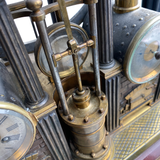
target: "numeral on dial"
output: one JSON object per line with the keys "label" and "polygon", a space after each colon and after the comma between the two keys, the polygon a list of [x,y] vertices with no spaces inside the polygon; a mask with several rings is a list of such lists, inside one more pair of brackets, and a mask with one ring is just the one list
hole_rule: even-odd
{"label": "numeral on dial", "polygon": [[17,128],[18,128],[18,124],[16,124],[18,123],[14,124],[11,126],[5,129],[9,132]]}
{"label": "numeral on dial", "polygon": [[0,120],[0,126],[7,118],[7,116],[5,116],[1,119]]}

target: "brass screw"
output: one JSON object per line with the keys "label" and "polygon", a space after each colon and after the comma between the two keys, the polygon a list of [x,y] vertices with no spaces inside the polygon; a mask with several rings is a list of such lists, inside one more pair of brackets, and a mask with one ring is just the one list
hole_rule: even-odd
{"label": "brass screw", "polygon": [[106,131],[106,136],[110,135],[108,134],[110,133]]}
{"label": "brass screw", "polygon": [[106,145],[104,145],[103,148],[106,149],[109,147]]}
{"label": "brass screw", "polygon": [[97,155],[95,153],[91,153],[92,158],[93,158]]}
{"label": "brass screw", "polygon": [[79,153],[79,151],[77,150],[75,152],[77,156]]}
{"label": "brass screw", "polygon": [[104,109],[103,111],[103,108],[100,108],[99,111],[99,113],[103,113]]}
{"label": "brass screw", "polygon": [[68,120],[72,121],[74,117],[72,116],[74,115],[69,114],[68,116]]}
{"label": "brass screw", "polygon": [[102,95],[101,98],[103,100],[105,100],[106,96],[104,95]]}
{"label": "brass screw", "polygon": [[87,117],[86,118],[85,116],[84,121],[86,124],[89,120],[89,118]]}

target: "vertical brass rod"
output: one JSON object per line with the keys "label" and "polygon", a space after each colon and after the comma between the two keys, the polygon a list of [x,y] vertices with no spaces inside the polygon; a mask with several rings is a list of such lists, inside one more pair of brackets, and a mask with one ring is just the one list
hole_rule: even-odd
{"label": "vertical brass rod", "polygon": [[60,10],[62,14],[63,19],[66,29],[66,30],[68,37],[69,40],[73,39],[73,37],[71,29],[70,22],[68,16],[68,14],[66,8],[65,1],[63,0],[57,0],[57,1],[59,5]]}
{"label": "vertical brass rod", "polygon": [[96,95],[99,96],[101,95],[101,91],[100,78],[99,63],[98,48],[98,42],[97,27],[96,8],[96,4],[90,4],[88,5],[89,9],[89,14],[90,24],[91,36],[94,41],[95,44],[93,48],[92,46],[92,53],[93,61],[94,71],[95,81]]}
{"label": "vertical brass rod", "polygon": [[53,53],[49,39],[46,29],[45,21],[43,20],[39,21],[36,22],[36,23],[39,33],[42,45],[44,49],[45,53],[50,69],[50,70],[52,74],[53,79],[58,93],[60,100],[63,110],[64,115],[68,115],[69,113],[68,107],[65,96],[63,88],[61,82],[57,68],[54,63],[52,59],[53,57],[52,58]]}
{"label": "vertical brass rod", "polygon": [[[73,37],[71,29],[70,22],[68,16],[68,14],[66,8],[65,1],[63,0],[57,0],[61,11],[64,22],[66,29],[66,30],[68,37],[69,40],[73,40]],[[75,50],[73,54],[73,49],[72,51],[72,57],[74,65],[75,71],[77,77],[78,85],[78,90],[81,92],[83,90],[82,86],[82,82],[80,73],[79,66],[78,56],[76,51]]]}
{"label": "vertical brass rod", "polygon": [[72,57],[74,62],[74,66],[77,77],[78,83],[78,87],[79,85],[78,90],[81,92],[83,90],[81,77],[80,73],[79,64],[78,57],[77,53],[75,54],[73,54]]}

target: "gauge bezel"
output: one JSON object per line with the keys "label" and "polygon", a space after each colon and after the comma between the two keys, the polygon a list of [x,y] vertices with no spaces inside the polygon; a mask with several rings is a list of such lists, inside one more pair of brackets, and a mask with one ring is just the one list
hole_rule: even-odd
{"label": "gauge bezel", "polygon": [[[40,39],[38,39],[36,43],[35,50],[34,54],[35,53],[36,62],[38,66],[42,73],[49,77],[52,77],[52,75],[47,73],[43,68],[40,63],[40,52],[42,45]],[[52,25],[47,28],[48,36],[49,36],[55,32],[62,28],[65,28],[65,26],[63,22],[59,22],[57,23],[56,23]],[[64,78],[74,73],[75,72],[74,67],[74,66],[72,67],[67,70],[60,72],[59,73],[60,78]],[[86,39],[89,39],[88,35],[85,30],[78,25],[73,23],[71,23],[71,28],[72,26],[74,27],[80,30],[81,30],[81,31],[86,37]],[[89,46],[87,49],[86,55],[82,63],[79,67],[80,68],[81,68],[88,56],[89,50]]]}
{"label": "gauge bezel", "polygon": [[22,158],[29,150],[33,143],[35,138],[36,133],[36,129],[37,121],[35,117],[34,117],[32,113],[28,112],[20,107],[12,103],[6,102],[0,102],[0,109],[13,111],[25,117],[30,123],[32,127],[33,133],[32,139],[29,139],[28,141],[28,137],[27,132],[25,138],[23,142],[19,148],[12,156],[7,159],[9,160],[14,160]]}
{"label": "gauge bezel", "polygon": [[131,72],[130,66],[131,66],[132,59],[134,55],[135,54],[133,54],[139,45],[144,36],[150,31],[153,26],[154,28],[154,24],[158,23],[159,20],[160,22],[160,16],[157,16],[153,18],[144,24],[139,30],[133,38],[126,52],[126,54],[124,58],[124,62],[123,65],[126,77],[133,83],[138,84],[142,84],[147,82],[151,80],[156,77],[159,73],[160,69],[160,65],[155,69],[157,70],[154,70],[149,74],[144,77],[135,79],[136,78],[132,77]]}

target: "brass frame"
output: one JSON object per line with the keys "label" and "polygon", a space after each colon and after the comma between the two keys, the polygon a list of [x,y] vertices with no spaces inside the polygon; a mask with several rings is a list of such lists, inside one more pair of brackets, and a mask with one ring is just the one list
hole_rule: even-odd
{"label": "brass frame", "polygon": [[[148,75],[142,78],[139,78],[139,80],[135,81],[134,80],[130,78],[130,73],[129,69],[130,61],[128,61],[132,58],[133,54],[133,50],[134,51],[136,47],[137,49],[138,44],[137,42],[141,40],[150,29],[151,26],[158,21],[160,21],[160,16],[157,16],[155,17],[143,25],[137,33],[133,38],[127,50],[126,55],[124,59],[124,63],[123,66],[125,73],[126,77],[133,83],[138,84],[136,83],[140,84],[145,83],[151,80],[157,75],[158,75],[160,69],[160,65],[156,68],[157,69],[153,71]],[[145,81],[141,81],[144,79],[146,79]],[[151,75],[153,74],[154,76]]]}
{"label": "brass frame", "polygon": [[25,153],[28,152],[33,143],[35,138],[36,132],[37,119],[35,117],[32,113],[28,112],[22,108],[12,103],[4,102],[0,102],[0,109],[2,109],[14,111],[22,115],[28,119],[32,125],[33,126],[33,130],[34,134],[33,133],[33,138],[34,139],[30,140],[30,142],[29,146],[24,146],[27,144],[25,143],[29,141],[25,136],[25,138],[21,146],[20,147],[8,160],[20,159],[23,155],[24,156]]}

